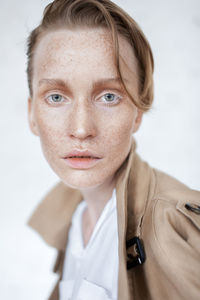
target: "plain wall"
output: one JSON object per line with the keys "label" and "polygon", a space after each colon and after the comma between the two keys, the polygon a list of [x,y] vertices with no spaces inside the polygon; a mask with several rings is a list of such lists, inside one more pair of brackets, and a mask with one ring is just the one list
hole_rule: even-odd
{"label": "plain wall", "polygon": [[[51,272],[56,252],[45,244],[38,235],[26,226],[27,219],[46,192],[59,180],[50,168],[43,156],[38,138],[32,135],[28,126],[27,107],[28,90],[26,79],[26,39],[30,31],[38,24],[45,6],[50,1],[42,0],[7,0],[0,3],[0,37],[1,41],[0,54],[1,107],[0,112],[1,166],[0,170],[1,176],[0,219],[1,232],[0,255],[1,253],[0,273],[1,299],[40,300],[46,299],[56,279],[56,275]],[[166,1],[154,0],[142,0],[138,1],[128,0],[114,1],[124,8],[140,25],[144,31],[152,47],[155,61],[155,99],[152,111],[144,116],[142,126],[136,135],[137,145],[137,150],[141,157],[151,165],[172,175],[194,189],[200,189],[200,180],[199,151],[200,145],[199,136],[200,120],[199,116],[200,106],[199,86],[200,82],[200,61],[199,57],[200,49],[200,0],[170,0]]]}

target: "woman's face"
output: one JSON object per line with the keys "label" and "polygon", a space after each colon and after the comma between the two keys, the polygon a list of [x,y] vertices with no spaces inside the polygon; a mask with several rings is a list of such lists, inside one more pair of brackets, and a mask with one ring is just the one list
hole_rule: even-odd
{"label": "woman's face", "polygon": [[[132,134],[137,130],[141,122],[142,112],[138,110],[128,97],[120,83],[116,78],[117,74],[113,56],[113,50],[109,32],[105,29],[98,28],[96,29],[56,30],[45,34],[40,40],[35,51],[33,65],[33,78],[32,82],[33,96],[29,100],[29,121],[32,132],[40,137],[41,145],[45,156],[51,167],[64,183],[73,188],[81,189],[94,187],[111,182],[115,173],[126,158],[130,150]],[[122,75],[129,91],[134,95],[138,96],[137,73],[136,61],[129,43],[119,35],[120,53],[120,60]],[[73,150],[89,151],[99,159],[67,158]]]}

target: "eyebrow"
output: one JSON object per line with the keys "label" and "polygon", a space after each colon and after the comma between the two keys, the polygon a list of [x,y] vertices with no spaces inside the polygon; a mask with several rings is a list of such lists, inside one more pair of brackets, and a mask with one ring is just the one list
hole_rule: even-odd
{"label": "eyebrow", "polygon": [[[48,79],[44,78],[39,81],[39,86],[43,86],[41,85],[45,84],[53,86],[57,85],[58,86],[65,88],[69,86],[68,82],[61,79]],[[112,83],[120,83],[121,85],[121,81],[119,77],[114,77],[116,78],[106,78],[98,80],[92,83],[92,88],[94,89],[100,87],[105,84]],[[123,79],[125,82],[129,82],[128,80],[123,78]]]}

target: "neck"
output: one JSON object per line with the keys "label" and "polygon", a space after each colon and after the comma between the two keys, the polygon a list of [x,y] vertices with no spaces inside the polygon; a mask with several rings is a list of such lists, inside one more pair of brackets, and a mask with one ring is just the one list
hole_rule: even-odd
{"label": "neck", "polygon": [[98,219],[99,218],[104,207],[111,197],[116,183],[114,177],[113,178],[109,180],[98,186],[87,189],[81,190],[81,193],[84,199],[87,204],[87,208],[86,213],[90,222],[90,224],[95,225]]}

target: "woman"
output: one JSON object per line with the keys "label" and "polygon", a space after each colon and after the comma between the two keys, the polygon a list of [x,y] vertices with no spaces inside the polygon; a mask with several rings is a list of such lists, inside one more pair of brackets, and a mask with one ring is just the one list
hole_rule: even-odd
{"label": "woman", "polygon": [[144,113],[150,110],[153,99],[153,56],[149,45],[142,31],[133,19],[120,8],[109,0],[55,0],[46,7],[41,24],[31,33],[28,43],[28,78],[30,93],[28,104],[29,122],[32,132],[39,137],[45,157],[61,181],[45,197],[29,220],[29,225],[40,233],[47,243],[58,250],[58,256],[53,270],[59,274],[58,282],[49,299],[89,299],[156,299],[199,299],[200,293],[200,193],[191,189],[172,177],[150,166],[140,158],[136,151],[136,143],[133,135],[139,128]]}

